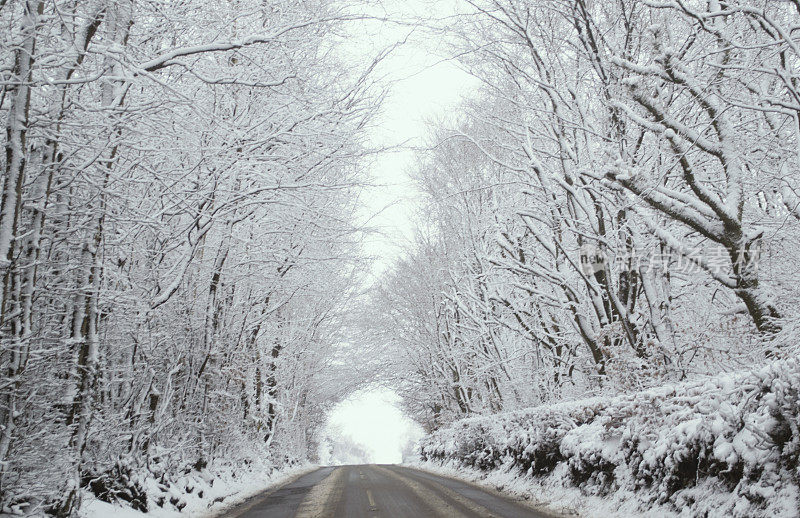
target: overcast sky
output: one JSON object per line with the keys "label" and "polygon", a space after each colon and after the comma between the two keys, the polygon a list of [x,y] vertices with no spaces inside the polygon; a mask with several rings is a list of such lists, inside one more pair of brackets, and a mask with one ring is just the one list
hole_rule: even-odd
{"label": "overcast sky", "polygon": [[[418,207],[417,196],[408,175],[414,164],[413,147],[423,144],[428,133],[428,122],[445,116],[476,84],[475,80],[447,59],[446,51],[420,30],[412,31],[408,26],[386,23],[369,22],[358,25],[347,45],[355,60],[364,63],[379,49],[396,41],[407,40],[404,45],[392,52],[380,69],[393,85],[372,133],[373,143],[378,146],[399,147],[396,151],[384,153],[372,163],[371,174],[377,185],[365,193],[366,217],[377,214],[369,223],[381,230],[367,242],[366,252],[376,257],[374,272],[380,274],[398,255],[401,243],[412,238],[414,214]],[[422,430],[398,409],[399,398],[389,390],[362,391],[341,404],[331,414],[331,423],[339,426],[343,431],[375,453],[374,463],[400,463],[400,450],[406,437],[420,437]],[[447,16],[449,1],[384,2],[389,15],[409,17],[426,13],[438,16]]]}

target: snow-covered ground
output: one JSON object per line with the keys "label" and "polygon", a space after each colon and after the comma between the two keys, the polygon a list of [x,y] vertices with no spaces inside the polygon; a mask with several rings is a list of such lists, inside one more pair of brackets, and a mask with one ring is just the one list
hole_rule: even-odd
{"label": "snow-covered ground", "polygon": [[148,494],[148,512],[144,513],[133,509],[124,502],[110,503],[99,500],[90,493],[84,494],[84,503],[80,511],[80,518],[140,518],[144,517],[153,518],[201,517],[208,518],[219,516],[250,498],[258,494],[283,484],[315,468],[309,464],[298,464],[280,469],[276,469],[267,463],[259,465],[252,465],[245,467],[224,466],[212,471],[206,469],[186,475],[167,487],[150,478],[142,482]]}
{"label": "snow-covered ground", "polygon": [[800,362],[795,358],[773,363],[759,370],[722,375],[700,381],[677,384],[612,398],[597,398],[534,408],[525,411],[461,420],[424,438],[420,446],[421,467],[482,481],[568,511],[591,514],[663,516],[800,517],[800,432]]}

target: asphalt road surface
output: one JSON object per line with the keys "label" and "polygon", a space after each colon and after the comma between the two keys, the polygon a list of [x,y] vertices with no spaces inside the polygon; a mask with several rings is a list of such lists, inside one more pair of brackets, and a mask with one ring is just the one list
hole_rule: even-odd
{"label": "asphalt road surface", "polygon": [[304,475],[272,492],[254,498],[227,514],[225,518],[467,518],[552,518],[553,515],[546,514],[468,483],[405,467],[384,465],[363,465],[355,466],[325,467]]}

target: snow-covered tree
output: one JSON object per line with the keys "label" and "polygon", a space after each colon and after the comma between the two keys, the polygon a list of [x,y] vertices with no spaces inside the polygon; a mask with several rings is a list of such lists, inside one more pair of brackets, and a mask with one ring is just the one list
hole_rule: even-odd
{"label": "snow-covered tree", "polygon": [[363,128],[376,106],[370,62],[358,68],[339,66],[334,41],[349,15],[343,5],[322,1],[303,2],[246,0],[172,3],[127,0],[55,1],[24,0],[0,3],[2,73],[0,114],[6,125],[0,217],[2,299],[0,326],[0,503],[28,502],[64,516],[78,509],[81,490],[97,479],[120,484],[120,473],[143,469],[164,477],[223,458],[252,455],[274,457],[276,463],[309,456],[324,410],[353,387],[338,381],[342,319],[359,278],[359,230],[354,221],[362,182]]}

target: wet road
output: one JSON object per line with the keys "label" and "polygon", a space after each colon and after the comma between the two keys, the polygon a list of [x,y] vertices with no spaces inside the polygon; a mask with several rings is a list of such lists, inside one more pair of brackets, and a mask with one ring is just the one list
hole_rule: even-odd
{"label": "wet road", "polygon": [[471,484],[405,467],[384,465],[325,467],[303,476],[262,497],[257,497],[226,515],[225,518],[462,518],[548,518],[553,516],[541,513],[514,501],[484,490]]}

